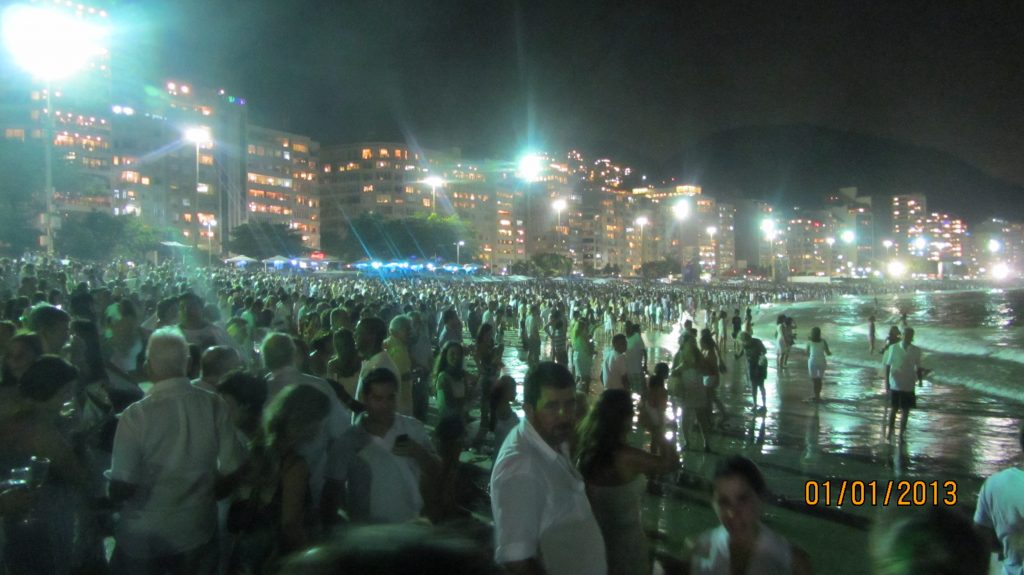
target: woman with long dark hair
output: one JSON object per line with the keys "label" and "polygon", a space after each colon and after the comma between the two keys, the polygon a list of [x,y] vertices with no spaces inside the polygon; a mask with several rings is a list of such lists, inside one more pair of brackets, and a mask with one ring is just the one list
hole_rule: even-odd
{"label": "woman with long dark hair", "polygon": [[609,575],[648,575],[651,571],[650,556],[640,517],[640,503],[646,484],[646,476],[653,476],[671,471],[679,465],[678,455],[673,446],[661,438],[660,455],[655,455],[629,445],[626,440],[634,417],[632,398],[627,390],[613,389],[604,392],[580,425],[577,465],[586,482],[588,495],[595,516],[604,536]]}
{"label": "woman with long dark hair", "polygon": [[437,397],[437,403],[440,419],[455,416],[461,418],[463,422],[468,421],[468,396],[471,386],[470,376],[464,368],[464,349],[461,343],[454,341],[449,341],[444,344],[439,353],[434,368],[433,379]]}
{"label": "woman with long dark hair", "polygon": [[490,425],[490,402],[491,392],[500,374],[502,363],[503,345],[494,341],[495,327],[490,324],[482,324],[478,331],[475,349],[476,363],[478,370],[478,383],[480,395],[480,428],[474,445],[478,446]]}

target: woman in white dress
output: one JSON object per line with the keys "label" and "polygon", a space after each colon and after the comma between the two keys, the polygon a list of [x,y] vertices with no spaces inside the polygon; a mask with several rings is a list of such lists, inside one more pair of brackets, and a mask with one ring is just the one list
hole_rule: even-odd
{"label": "woman in white dress", "polygon": [[761,522],[762,507],[768,494],[766,481],[755,463],[741,456],[732,456],[720,461],[713,476],[712,504],[721,525],[703,533],[693,545],[689,562],[689,575],[730,575],[734,574],[757,575],[805,575],[813,572],[808,555],[771,530]]}
{"label": "woman in white dress", "polygon": [[811,330],[807,345],[808,363],[808,372],[813,384],[813,391],[814,395],[811,399],[816,402],[820,401],[823,379],[827,365],[826,355],[827,356],[832,354],[827,343],[821,336],[821,331],[820,327],[815,327]]}
{"label": "woman in white dress", "polygon": [[661,436],[658,456],[631,446],[626,442],[634,416],[632,397],[627,390],[613,389],[604,392],[580,425],[580,442],[578,447],[577,466],[586,483],[590,503],[604,538],[609,575],[649,575],[651,571],[649,546],[644,533],[640,512],[641,500],[646,484],[646,476],[654,476],[672,471],[678,467],[679,459],[674,447]]}

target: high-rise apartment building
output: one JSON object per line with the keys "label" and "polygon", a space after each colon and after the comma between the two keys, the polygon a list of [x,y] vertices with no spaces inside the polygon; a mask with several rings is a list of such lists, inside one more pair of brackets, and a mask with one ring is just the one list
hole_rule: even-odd
{"label": "high-rise apartment building", "polygon": [[927,203],[926,198],[923,194],[895,195],[891,200],[890,218],[894,255],[904,255],[913,253],[912,241],[921,233],[923,220],[927,213]]}
{"label": "high-rise apartment building", "polygon": [[320,249],[320,196],[318,187],[319,171],[317,167],[319,144],[308,137],[249,124],[247,134],[247,154],[246,219],[250,222],[266,222],[286,225],[300,234],[304,245],[313,250]]}

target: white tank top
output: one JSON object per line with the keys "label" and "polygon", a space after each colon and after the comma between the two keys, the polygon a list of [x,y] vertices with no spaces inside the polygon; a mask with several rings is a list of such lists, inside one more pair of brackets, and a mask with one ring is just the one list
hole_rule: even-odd
{"label": "white tank top", "polygon": [[824,340],[816,342],[812,341],[808,341],[807,345],[808,347],[808,361],[811,363],[826,363],[825,344]]}
{"label": "white tank top", "polygon": [[[784,538],[776,534],[765,526],[761,525],[756,548],[750,560],[746,575],[784,575],[792,573],[792,548]],[[697,542],[691,561],[691,575],[730,575],[729,535],[724,527],[720,526],[702,534]]]}

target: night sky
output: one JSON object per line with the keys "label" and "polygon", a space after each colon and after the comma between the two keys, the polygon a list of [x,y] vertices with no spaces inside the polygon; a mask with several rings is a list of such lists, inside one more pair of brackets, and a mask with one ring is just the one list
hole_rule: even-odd
{"label": "night sky", "polygon": [[657,165],[705,136],[724,129],[752,125],[803,123],[876,135],[950,152],[1000,178],[1024,184],[1024,4],[1017,2],[810,2],[800,5],[778,2],[588,2],[485,0],[178,0],[139,0],[126,6],[134,32],[158,50],[156,64],[168,75],[230,90],[249,99],[251,119],[271,127],[308,134],[326,143],[407,137],[425,147],[461,147],[469,157],[511,157],[527,146],[555,151],[574,146],[595,153],[626,150]]}

